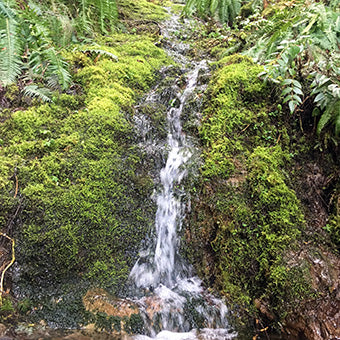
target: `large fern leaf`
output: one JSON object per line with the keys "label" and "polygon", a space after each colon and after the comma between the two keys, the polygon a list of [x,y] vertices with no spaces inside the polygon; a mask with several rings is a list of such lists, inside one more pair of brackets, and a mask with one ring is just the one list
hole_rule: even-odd
{"label": "large fern leaf", "polygon": [[215,19],[223,23],[232,22],[240,12],[241,4],[241,0],[188,0],[184,9],[184,13],[187,15],[191,15],[196,12],[200,16],[205,16],[209,15]]}
{"label": "large fern leaf", "polygon": [[47,62],[48,62],[46,73],[47,76],[51,79],[55,78],[58,82],[62,89],[66,89],[69,87],[71,80],[71,76],[67,68],[67,64],[62,58],[59,54],[56,53],[55,49],[51,47],[51,48],[47,49],[44,54]]}
{"label": "large fern leaf", "polygon": [[7,17],[3,19],[4,23],[4,28],[0,32],[0,81],[4,87],[12,83],[14,83],[21,72],[21,59],[22,45],[20,41],[17,36],[17,25],[16,21],[12,18]]}
{"label": "large fern leaf", "polygon": [[50,90],[46,88],[40,88],[36,85],[28,85],[30,86],[26,86],[23,90],[23,94],[28,97],[35,98],[37,98],[44,102],[51,102],[52,100],[51,98],[52,94]]}
{"label": "large fern leaf", "polygon": [[95,48],[82,48],[80,51],[84,53],[86,53],[90,52],[91,54],[93,53],[107,56],[113,60],[116,61],[118,61],[118,57],[112,53],[101,49]]}

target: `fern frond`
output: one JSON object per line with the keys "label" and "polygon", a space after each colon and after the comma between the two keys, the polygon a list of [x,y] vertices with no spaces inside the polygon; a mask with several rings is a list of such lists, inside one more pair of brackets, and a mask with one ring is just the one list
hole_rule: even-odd
{"label": "fern frond", "polygon": [[79,50],[84,53],[94,53],[107,56],[113,60],[116,61],[118,61],[118,57],[112,53],[101,49],[89,48],[86,48]]}
{"label": "fern frond", "polygon": [[218,7],[218,0],[211,0],[210,7],[210,11],[213,15],[215,13]]}
{"label": "fern frond", "polygon": [[56,53],[55,49],[51,47],[52,48],[47,49],[44,54],[48,63],[46,74],[47,76],[52,77],[56,77],[62,89],[64,89],[64,90],[68,88],[71,82],[71,76],[67,68],[68,64],[63,60],[61,56]]}
{"label": "fern frond", "polygon": [[186,4],[183,12],[187,15],[191,15],[196,12],[198,15],[203,17],[209,15],[219,21],[223,23],[232,22],[240,12],[241,4],[241,0],[188,0]]}
{"label": "fern frond", "polygon": [[0,4],[0,14],[1,14],[6,18],[15,20],[15,15],[16,15],[15,11],[10,8],[10,7],[6,5],[1,1]]}
{"label": "fern frond", "polygon": [[51,97],[52,95],[51,91],[46,88],[40,88],[36,85],[28,85],[30,86],[26,86],[23,90],[23,94],[28,97],[35,98],[37,98],[44,102],[50,102],[52,101]]}
{"label": "fern frond", "polygon": [[190,16],[194,13],[197,8],[197,1],[195,0],[188,0],[186,3],[185,8],[184,6],[183,12],[184,14]]}
{"label": "fern frond", "polygon": [[21,56],[22,46],[20,41],[17,36],[16,29],[17,31],[17,24],[15,20],[11,18],[5,18],[4,22],[5,28],[0,31],[0,82],[4,86],[14,83],[21,72]]}

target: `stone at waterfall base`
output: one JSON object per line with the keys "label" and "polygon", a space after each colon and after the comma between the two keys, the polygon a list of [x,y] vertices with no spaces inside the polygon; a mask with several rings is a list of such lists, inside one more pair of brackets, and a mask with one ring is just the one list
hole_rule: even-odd
{"label": "stone at waterfall base", "polygon": [[[110,296],[110,294],[104,290],[99,288],[97,289],[89,290],[83,298],[83,302],[85,309],[96,316],[100,315],[109,320],[114,318],[116,324],[108,326],[111,334],[120,335],[131,333],[135,331],[131,325],[131,320],[139,320],[140,314],[138,306],[134,302],[124,299],[120,299]],[[88,325],[86,329],[104,328],[96,323],[95,325]]]}

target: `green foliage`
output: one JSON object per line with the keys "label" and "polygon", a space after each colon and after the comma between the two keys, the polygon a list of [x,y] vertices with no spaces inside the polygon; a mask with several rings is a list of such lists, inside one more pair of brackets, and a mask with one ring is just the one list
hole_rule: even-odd
{"label": "green foliage", "polygon": [[318,109],[314,111],[315,113],[322,112],[322,114],[319,120],[317,128],[317,133],[320,134],[323,129],[330,123],[335,126],[335,135],[338,136],[340,132],[340,83],[334,77],[333,79],[320,74],[316,74],[311,87],[313,90],[311,94],[315,96],[314,101]]}
{"label": "green foliage", "polygon": [[[293,8],[287,7],[282,8],[273,6],[266,19],[260,18],[248,26],[252,30],[248,40],[253,46],[247,45],[243,48],[251,48],[245,53],[265,63],[266,71],[261,75],[266,75],[265,80],[271,80],[280,85],[283,104],[288,104],[289,111],[293,113],[302,106],[305,100],[310,96],[315,96],[314,101],[315,105],[314,116],[320,116],[317,128],[318,135],[328,127],[334,127],[335,136],[338,136],[340,126],[339,119],[339,90],[340,61],[339,57],[340,35],[340,19],[335,7],[327,6],[322,3],[313,3],[308,6],[301,4],[295,4]],[[256,44],[251,43],[257,39]]]}
{"label": "green foliage", "polygon": [[209,16],[223,23],[232,23],[238,14],[240,13],[241,3],[239,0],[187,0],[184,10],[184,14],[191,16],[190,15],[196,14],[201,17],[206,18]]}
{"label": "green foliage", "polygon": [[24,95],[39,98],[44,101],[50,101],[50,95],[47,94],[47,90],[36,84],[32,85],[31,82],[45,82],[45,86],[54,90],[59,88],[64,90],[69,87],[71,80],[70,75],[67,69],[67,65],[51,43],[50,33],[47,26],[42,18],[42,14],[38,7],[31,6],[26,6],[25,9],[17,9],[14,3],[8,5],[2,4],[0,14],[1,39],[0,60],[0,81],[5,87],[17,81],[19,75],[25,84],[30,85],[22,91]]}
{"label": "green foliage", "polygon": [[117,5],[120,16],[124,20],[122,21],[129,20],[146,20],[144,21],[151,20],[157,20],[155,21],[163,20],[169,17],[167,10],[163,7],[158,5],[161,4],[162,6],[162,1],[153,1],[141,0],[137,1],[125,0],[117,0]]}
{"label": "green foliage", "polygon": [[75,24],[77,31],[83,34],[87,34],[92,35],[94,31],[98,30],[102,33],[107,33],[113,30],[118,18],[118,14],[116,2],[111,0],[97,0],[93,1],[85,0],[78,0],[73,6],[75,11],[79,9],[79,15],[75,19]]}
{"label": "green foliage", "polygon": [[40,88],[36,85],[29,85],[25,87],[23,92],[25,96],[32,97],[32,98],[36,97],[40,99],[44,102],[51,102],[51,94],[52,94],[50,90],[46,88]]}
{"label": "green foliage", "polygon": [[[129,35],[117,34],[109,38],[103,39],[103,45],[93,46],[84,46],[81,50],[98,51],[106,51],[106,53],[101,53],[102,56],[94,67],[94,65],[84,68],[76,75],[76,79],[80,80],[84,84],[97,88],[97,91],[102,91],[102,87],[107,85],[113,88],[118,88],[117,95],[124,98],[126,90],[124,90],[119,94],[119,85],[128,86],[136,90],[143,91],[149,88],[154,79],[155,73],[154,71],[170,61],[161,49],[155,47],[152,39],[146,37],[142,39],[136,35]],[[113,64],[111,60],[113,55],[118,57]],[[113,82],[118,80],[118,84]]]}
{"label": "green foliage", "polygon": [[13,313],[15,310],[13,306],[12,300],[10,298],[6,298],[2,300],[4,301],[0,307],[0,314],[1,316],[5,314]]}
{"label": "green foliage", "polygon": [[22,44],[17,34],[18,27],[16,11],[8,4],[1,2],[0,5],[0,82],[5,86],[9,85],[14,82],[21,72],[21,66],[22,62],[20,57],[22,53]]}
{"label": "green foliage", "polygon": [[91,48],[85,48],[87,49],[82,49],[81,52],[86,53],[94,53],[98,55],[99,56],[104,55],[109,57],[113,60],[118,61],[118,57],[112,53],[108,51],[99,49]]}

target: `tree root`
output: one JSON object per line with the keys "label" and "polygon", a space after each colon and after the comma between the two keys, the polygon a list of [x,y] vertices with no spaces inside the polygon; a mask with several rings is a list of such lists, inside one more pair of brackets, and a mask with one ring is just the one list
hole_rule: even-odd
{"label": "tree root", "polygon": [[0,232],[0,236],[2,236],[6,238],[11,241],[12,245],[12,258],[11,260],[6,266],[3,270],[1,274],[0,285],[0,308],[2,305],[2,297],[4,292],[3,287],[4,277],[7,270],[12,266],[15,261],[15,240],[4,233]]}

